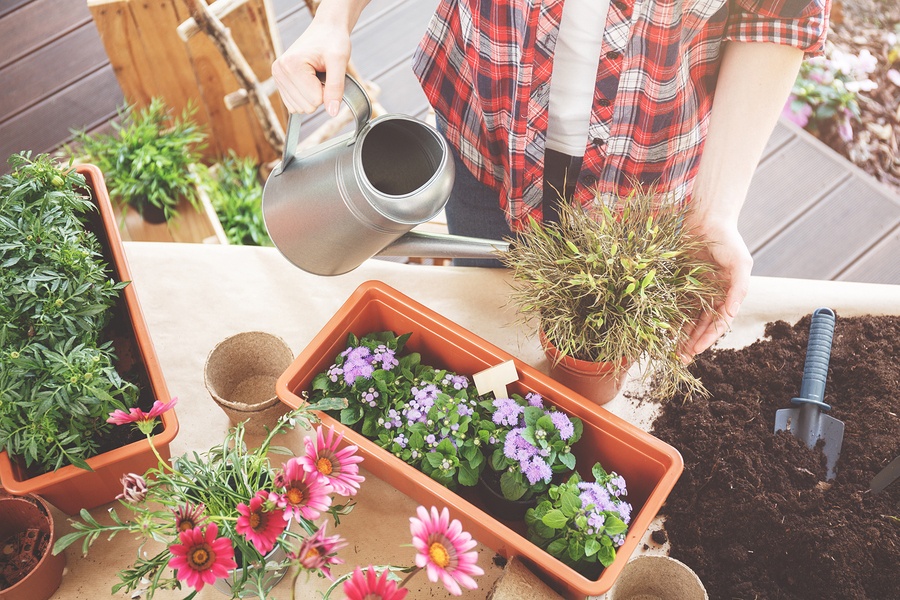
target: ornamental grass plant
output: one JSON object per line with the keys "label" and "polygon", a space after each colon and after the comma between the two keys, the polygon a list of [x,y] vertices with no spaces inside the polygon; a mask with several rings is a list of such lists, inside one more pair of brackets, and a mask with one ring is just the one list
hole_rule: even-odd
{"label": "ornamental grass plant", "polygon": [[692,393],[705,393],[701,382],[690,373],[677,354],[678,346],[687,339],[686,327],[704,312],[711,311],[724,294],[715,277],[715,266],[707,259],[706,243],[685,228],[688,206],[674,203],[650,189],[637,189],[611,207],[599,202],[587,208],[561,201],[559,222],[542,224],[532,220],[500,258],[514,273],[512,300],[524,322],[538,321],[540,329],[561,354],[588,362],[622,363],[646,362],[645,377],[653,380],[653,396],[669,398],[679,389]]}

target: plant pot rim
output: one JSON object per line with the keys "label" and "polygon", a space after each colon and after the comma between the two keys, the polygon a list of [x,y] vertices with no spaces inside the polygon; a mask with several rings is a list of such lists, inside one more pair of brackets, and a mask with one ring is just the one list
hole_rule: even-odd
{"label": "plant pot rim", "polygon": [[539,338],[541,346],[547,356],[554,364],[575,372],[595,374],[604,374],[625,369],[629,367],[632,362],[627,357],[623,357],[618,363],[609,361],[588,361],[576,358],[566,354],[561,353],[557,347],[551,342],[542,328],[539,331]]}
{"label": "plant pot rim", "polygon": [[66,557],[64,553],[54,555],[52,550],[58,535],[54,517],[50,504],[42,497],[34,494],[14,495],[8,494],[0,487],[0,504],[11,501],[23,502],[36,507],[43,514],[48,536],[47,545],[42,556],[32,570],[27,573],[25,577],[9,587],[0,590],[0,599],[25,598],[29,600],[43,600],[53,595],[60,585],[64,568],[66,564]]}

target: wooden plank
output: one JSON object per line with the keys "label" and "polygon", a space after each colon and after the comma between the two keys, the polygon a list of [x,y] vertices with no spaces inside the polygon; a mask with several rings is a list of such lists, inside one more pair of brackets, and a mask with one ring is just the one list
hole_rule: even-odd
{"label": "wooden plank", "polygon": [[848,281],[900,285],[900,227],[896,228],[838,275],[837,280]]}
{"label": "wooden plank", "polygon": [[30,150],[36,153],[45,152],[57,147],[61,141],[70,139],[70,128],[79,129],[93,127],[113,113],[123,100],[111,67],[106,66],[20,114],[15,118],[0,124],[0,154],[3,172],[8,172],[6,159],[9,155],[24,150]]}
{"label": "wooden plank", "polygon": [[[285,48],[289,46],[305,31],[312,19],[310,12],[305,8],[305,3],[301,0],[296,1],[303,8],[285,13],[279,13],[278,28],[282,42]],[[420,2],[425,5],[432,4],[432,12],[437,3],[432,0],[371,0],[363,12],[353,33],[365,28],[370,23],[380,19],[400,5],[409,2]],[[410,24],[398,18],[395,22],[385,27],[383,21],[381,34],[385,40],[395,34],[398,28],[396,24],[400,24],[400,28],[404,29],[408,28]],[[420,33],[424,34],[425,26],[423,26]],[[354,43],[354,57],[357,51]]]}
{"label": "wooden plank", "polygon": [[400,56],[411,56],[422,37],[436,6],[436,0],[406,0],[391,10],[382,13],[375,19],[358,26],[352,34],[353,51],[352,60],[364,77],[375,78]]}
{"label": "wooden plank", "polygon": [[32,0],[4,0],[0,5],[0,18],[12,13],[18,9],[20,9],[28,4]]}
{"label": "wooden plank", "polygon": [[834,190],[789,226],[777,237],[754,254],[754,274],[759,275],[831,280],[836,277],[871,245],[872,240],[885,236],[900,223],[900,207],[890,198],[876,192],[867,180],[854,176]]}
{"label": "wooden plank", "polygon": [[756,170],[739,221],[739,229],[751,252],[756,252],[782,228],[789,224],[810,208],[821,194],[826,193],[848,176],[840,161],[832,156],[821,152],[819,148],[794,139],[777,151]]}
{"label": "wooden plank", "polygon": [[0,70],[0,81],[3,81],[4,92],[0,96],[0,120],[7,119],[48,97],[103,66],[108,60],[103,46],[99,41],[93,24],[89,22],[64,37],[58,39]]}
{"label": "wooden plank", "polygon": [[98,32],[127,103],[141,107],[148,106],[152,97],[160,94],[152,61],[144,44],[137,24],[128,3],[116,0],[88,0],[88,6]]}
{"label": "wooden plank", "polygon": [[795,137],[794,133],[787,127],[781,118],[777,124],[764,149],[763,154],[760,160],[760,165],[764,164],[771,155],[785,145]]}
{"label": "wooden plank", "polygon": [[[91,17],[84,0],[33,0],[19,9],[0,18],[0,40],[3,40],[4,55],[0,57],[0,68],[5,66],[79,27],[91,21]],[[9,0],[2,2],[5,6]]]}

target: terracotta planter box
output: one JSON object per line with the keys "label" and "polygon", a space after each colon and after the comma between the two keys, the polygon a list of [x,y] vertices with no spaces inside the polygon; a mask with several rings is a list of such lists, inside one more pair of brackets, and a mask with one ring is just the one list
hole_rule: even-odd
{"label": "terracotta planter box", "polygon": [[[112,501],[122,490],[120,479],[124,473],[132,472],[141,474],[158,463],[146,439],[140,440],[88,459],[87,463],[94,471],[89,471],[71,466],[33,477],[18,463],[10,459],[5,451],[0,454],[0,483],[11,494],[38,494],[67,514],[76,514],[83,508],[89,509]],[[154,400],[169,401],[170,397],[132,282],[122,290],[111,322],[106,328],[112,334],[119,373],[140,387],[140,402],[148,409]],[[132,281],[102,173],[94,165],[81,165],[76,168],[85,178],[98,211],[90,213],[89,229],[95,233],[103,249],[104,258],[117,281]],[[154,445],[166,460],[170,455],[169,445],[178,431],[178,422],[173,410],[162,415],[163,431],[153,437]]]}
{"label": "terracotta planter box", "polygon": [[510,359],[514,360],[521,379],[509,387],[510,391],[522,394],[532,391],[540,393],[547,402],[581,419],[584,424],[583,437],[575,447],[578,468],[587,475],[596,461],[626,477],[629,501],[635,507],[625,543],[618,551],[616,560],[594,580],[589,580],[525,539],[523,522],[501,522],[487,514],[474,490],[463,489],[460,493],[454,493],[329,416],[322,414],[323,423],[344,434],[346,442],[357,445],[365,459],[365,468],[423,505],[446,506],[474,538],[505,557],[518,556],[555,588],[570,598],[603,594],[612,586],[679,477],[683,467],[681,455],[672,447],[592,403],[507,353],[382,283],[368,282],[361,285],[279,379],[275,390],[281,400],[294,408],[303,402],[300,394],[309,387],[314,376],[331,365],[335,356],[345,349],[348,333],[361,337],[375,331],[391,330],[398,334],[413,332],[405,349],[421,353],[423,363],[446,368],[467,376]]}

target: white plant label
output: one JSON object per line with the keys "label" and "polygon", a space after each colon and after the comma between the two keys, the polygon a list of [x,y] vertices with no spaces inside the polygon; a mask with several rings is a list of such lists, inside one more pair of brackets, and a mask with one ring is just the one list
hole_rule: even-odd
{"label": "white plant label", "polygon": [[489,392],[493,392],[495,398],[509,398],[506,386],[518,380],[518,374],[513,360],[509,360],[474,374],[473,378],[478,394],[483,395]]}

